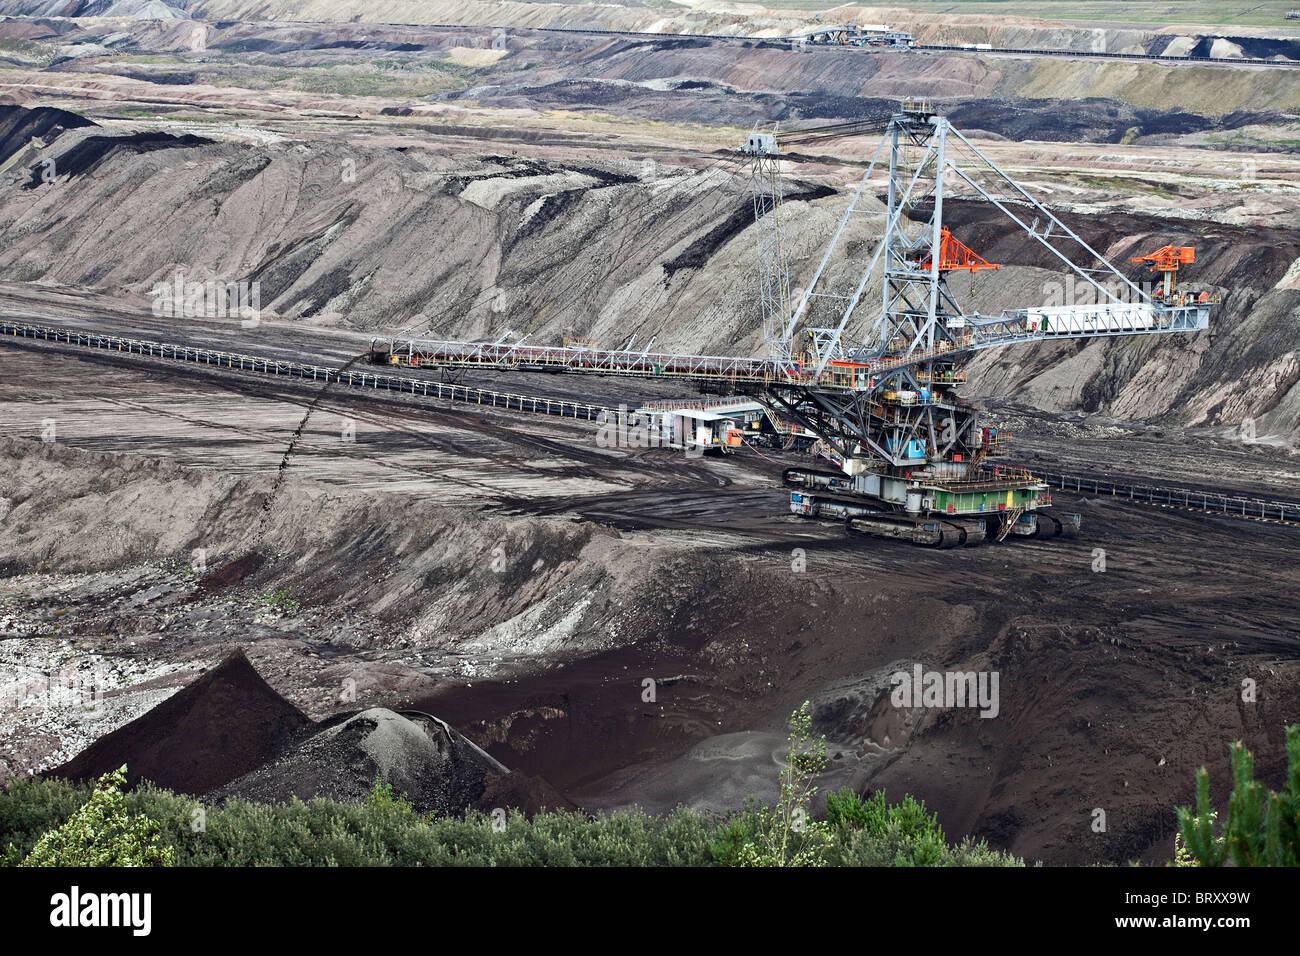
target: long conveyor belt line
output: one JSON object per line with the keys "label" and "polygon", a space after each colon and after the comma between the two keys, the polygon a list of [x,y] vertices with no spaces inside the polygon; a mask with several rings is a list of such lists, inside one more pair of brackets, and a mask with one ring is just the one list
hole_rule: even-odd
{"label": "long conveyor belt line", "polygon": [[125,353],[187,363],[262,374],[292,377],[322,385],[335,384],[343,387],[398,392],[452,401],[596,422],[611,410],[603,406],[563,399],[535,396],[478,388],[452,383],[295,362],[231,352],[52,327],[30,325],[0,318],[0,334],[100,350]]}
{"label": "long conveyor belt line", "polygon": [[1131,484],[1084,476],[1036,473],[1045,483],[1066,493],[1085,495],[1108,496],[1146,504],[1292,524],[1300,524],[1300,503],[1260,499],[1195,489]]}
{"label": "long conveyor belt line", "polygon": [[[350,388],[379,390],[595,422],[616,410],[602,405],[477,388],[458,384],[295,362],[231,352],[54,327],[34,325],[0,317],[0,335],[91,349],[123,353],[231,370],[290,377],[323,385],[334,384]],[[1300,524],[1300,503],[1260,499],[1203,490],[1145,485],[1092,477],[1035,472],[1045,483],[1066,493],[1109,496],[1135,502],[1287,524]]]}

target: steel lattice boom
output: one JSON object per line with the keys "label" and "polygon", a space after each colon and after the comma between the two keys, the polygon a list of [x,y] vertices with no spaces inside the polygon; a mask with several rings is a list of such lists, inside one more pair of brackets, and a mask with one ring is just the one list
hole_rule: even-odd
{"label": "steel lattice boom", "polygon": [[[979,349],[1034,342],[1205,330],[1215,296],[1174,294],[1171,281],[1154,298],[1147,295],[977,149],[924,101],[909,102],[893,117],[809,283],[794,303],[786,261],[778,139],[775,133],[752,132],[742,152],[750,158],[761,310],[767,357],[748,358],[406,339],[374,340],[373,360],[397,365],[508,368],[520,370],[680,378],[757,395],[777,414],[816,434],[822,455],[837,466],[835,471],[792,470],[787,476],[796,513],[845,518],[850,529],[943,544],[984,539],[987,519],[997,519],[988,534],[1060,532],[1078,524],[1050,516],[1048,486],[1033,474],[992,465],[1007,436],[980,425],[976,410],[956,393],[966,377],[960,365]],[[1048,251],[1090,291],[1088,304],[1020,308],[988,316],[963,311],[946,281],[950,272],[998,269],[943,226],[944,200],[952,188],[994,206]],[[889,164],[881,236],[867,265],[849,289],[828,289],[827,272],[855,215],[883,216],[868,182],[882,161]],[[1165,259],[1193,262],[1192,249],[1168,247],[1140,261],[1172,271]],[[839,316],[834,325],[813,325],[809,316],[827,312]]]}
{"label": "steel lattice boom", "polygon": [[[1199,330],[1208,327],[1209,304],[1167,298],[1155,303],[957,132],[925,102],[913,102],[893,117],[886,135],[889,168],[882,240],[852,292],[839,297],[844,304],[836,328],[810,330],[806,364],[814,369],[811,383],[776,383],[768,389],[779,409],[821,437],[824,454],[839,466],[842,476],[799,471],[787,477],[793,485],[869,502],[857,513],[842,502],[799,493],[793,496],[793,509],[804,514],[823,512],[871,521],[876,512],[997,519],[999,535],[1038,529],[1038,514],[1052,503],[1044,482],[1026,472],[993,467],[988,460],[1000,452],[1007,436],[980,426],[976,410],[958,395],[961,361],[979,349],[1032,341]],[[960,185],[998,207],[1093,289],[1092,304],[1012,310],[992,318],[964,312],[947,283],[947,273],[997,268],[955,238],[942,221],[948,185]],[[880,156],[878,152],[831,244],[837,245]],[[879,308],[870,312],[864,302],[870,283],[880,282]],[[819,292],[820,267],[800,307]],[[859,329],[857,341],[848,341],[847,329]],[[1044,516],[1059,533],[1062,522]],[[826,373],[839,388],[825,387]]]}

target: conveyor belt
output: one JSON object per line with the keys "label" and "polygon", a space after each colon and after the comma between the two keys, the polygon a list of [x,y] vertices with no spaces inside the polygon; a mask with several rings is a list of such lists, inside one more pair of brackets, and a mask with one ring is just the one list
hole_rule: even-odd
{"label": "conveyor belt", "polygon": [[446,382],[353,369],[350,365],[338,368],[225,351],[46,326],[36,326],[0,318],[0,335],[52,343],[86,349],[100,350],[237,371],[294,378],[324,386],[332,384],[348,388],[382,390],[438,399],[595,422],[612,410],[604,406],[568,400],[485,389]]}
{"label": "conveyor belt", "polygon": [[[93,350],[106,351],[241,372],[281,376],[326,385],[404,393],[416,396],[596,422],[616,410],[602,405],[486,389],[440,381],[288,361],[233,352],[47,326],[0,318],[0,342],[6,337]],[[1151,505],[1260,521],[1300,526],[1300,502],[1261,499],[1215,490],[1146,485],[1136,478],[1115,476],[1105,478],[1077,475],[1034,473],[1047,484],[1065,494],[1112,497]],[[816,472],[828,478],[840,477],[836,472]],[[810,472],[803,468],[789,471]]]}
{"label": "conveyor belt", "polygon": [[1129,478],[1102,478],[1057,474],[1036,473],[1045,483],[1068,494],[1112,497],[1156,506],[1287,524],[1300,525],[1300,503],[1256,498],[1208,490],[1146,485]]}

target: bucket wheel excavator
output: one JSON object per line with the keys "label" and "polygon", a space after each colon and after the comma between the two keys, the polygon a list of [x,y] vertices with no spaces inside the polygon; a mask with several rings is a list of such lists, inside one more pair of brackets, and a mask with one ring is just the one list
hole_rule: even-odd
{"label": "bucket wheel excavator", "polygon": [[[977,409],[958,395],[965,361],[979,350],[1024,342],[1202,330],[1208,327],[1210,297],[1175,296],[1170,277],[1179,264],[1193,262],[1193,249],[1170,246],[1140,260],[1166,272],[1162,293],[1150,298],[1023,189],[923,101],[911,101],[892,120],[813,277],[793,308],[764,311],[768,351],[782,372],[764,390],[776,409],[818,436],[817,450],[832,468],[790,468],[784,474],[794,514],[843,520],[850,532],[909,539],[919,544],[944,547],[1022,536],[1074,535],[1080,516],[1055,510],[1046,483],[1026,471],[997,464],[1010,436],[981,422]],[[992,317],[968,313],[958,304],[951,277],[999,269],[953,235],[943,221],[945,193],[959,190],[965,198],[990,202],[1048,251],[1090,291],[1088,304],[1008,310]],[[826,289],[825,272],[855,215],[881,215],[866,185],[885,152],[888,165],[883,236],[854,286]],[[776,136],[759,134],[746,143],[756,168],[775,162]],[[760,234],[782,229],[779,215],[758,220],[760,248],[785,246]],[[778,289],[786,285],[784,261],[759,285]],[[813,317],[839,319],[833,327],[808,320]],[[794,351],[795,331],[801,330],[804,348]],[[765,175],[754,179],[761,186],[775,180]]]}
{"label": "bucket wheel excavator", "polygon": [[[1032,473],[996,463],[1009,438],[1003,431],[984,425],[976,408],[958,394],[965,362],[979,350],[1033,342],[1200,331],[1208,328],[1211,298],[1176,294],[1172,277],[1179,265],[1195,261],[1192,248],[1167,246],[1148,257],[1136,257],[1165,276],[1159,294],[1149,296],[993,163],[925,100],[905,102],[884,126],[882,139],[811,279],[795,298],[785,257],[780,151],[777,132],[751,132],[741,152],[748,159],[756,225],[759,300],[767,354],[764,359],[409,339],[375,340],[372,359],[398,365],[475,367],[681,378],[706,388],[753,396],[814,436],[822,466],[789,468],[784,474],[794,515],[842,521],[849,532],[944,548],[1006,538],[1073,535],[1080,516],[1056,511],[1047,485]],[[999,269],[952,233],[943,222],[945,195],[991,203],[1076,277],[1072,287],[1090,290],[1087,304],[1017,308],[987,316],[961,308],[949,278]],[[865,268],[842,289],[848,225],[863,216],[883,218],[883,231]],[[868,182],[880,164],[888,163],[883,210]]]}

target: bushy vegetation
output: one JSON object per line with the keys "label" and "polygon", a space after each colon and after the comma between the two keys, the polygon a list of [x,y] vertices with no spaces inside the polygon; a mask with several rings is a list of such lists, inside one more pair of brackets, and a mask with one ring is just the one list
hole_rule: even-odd
{"label": "bushy vegetation", "polygon": [[810,710],[807,703],[791,717],[791,748],[781,778],[781,797],[775,809],[754,803],[723,818],[682,808],[662,816],[633,811],[591,816],[575,812],[547,812],[530,819],[516,813],[495,817],[473,811],[459,817],[435,819],[417,813],[409,801],[379,779],[363,803],[349,804],[324,799],[275,805],[233,801],[220,806],[201,806],[194,799],[146,786],[123,794],[121,772],[102,779],[94,792],[56,780],[19,780],[0,796],[0,847],[7,847],[3,862],[53,865],[312,866],[406,865],[425,866],[598,866],[827,865],[992,866],[1023,865],[1019,860],[969,840],[950,848],[936,819],[911,797],[892,807],[881,792],[866,800],[847,790],[828,796],[826,820],[813,820],[809,810],[816,776],[825,765],[825,740],[812,738]]}
{"label": "bushy vegetation", "polygon": [[1208,771],[1202,766],[1196,776],[1196,808],[1182,807],[1178,809],[1179,832],[1175,844],[1175,866],[1220,866],[1230,862],[1237,866],[1300,866],[1300,725],[1285,728],[1289,768],[1286,785],[1282,792],[1270,791],[1254,777],[1254,756],[1239,740],[1231,748],[1233,784],[1223,825],[1218,827],[1218,813],[1210,804]]}
{"label": "bushy vegetation", "polygon": [[[146,786],[121,795],[121,811],[133,818],[145,817],[155,825],[158,851],[180,866],[353,866],[376,865],[451,866],[693,866],[762,864],[774,861],[749,859],[771,810],[752,806],[725,819],[685,809],[661,816],[629,811],[591,817],[575,812],[547,812],[530,820],[512,812],[502,823],[475,811],[456,818],[430,819],[415,812],[405,800],[381,783],[365,802],[350,805],[322,799],[284,804],[258,804],[239,801],[205,808],[204,828],[193,828],[195,800]],[[970,841],[932,853],[933,834],[914,835],[891,819],[878,833],[869,826],[820,823],[826,842],[819,861],[828,865],[951,865],[958,866],[1021,865],[1020,861]],[[88,789],[53,780],[28,780],[15,783],[0,798],[0,845],[9,844],[8,863],[24,861],[47,832],[68,822],[87,801]]]}
{"label": "bushy vegetation", "polygon": [[908,794],[899,805],[889,806],[884,791],[877,791],[870,799],[863,799],[850,790],[844,790],[827,797],[827,821],[831,826],[865,834],[875,850],[889,854],[878,861],[882,865],[907,866],[942,866],[949,853],[946,838],[936,816],[927,812],[923,803]]}
{"label": "bushy vegetation", "polygon": [[40,835],[25,855],[20,858],[19,849],[11,844],[5,847],[4,861],[22,866],[101,866],[124,867],[167,866],[174,864],[175,854],[173,848],[161,844],[158,824],[144,814],[130,812],[121,788],[125,785],[126,766],[102,776],[88,798],[61,823]]}
{"label": "bushy vegetation", "polygon": [[[516,813],[493,817],[476,811],[440,820],[418,813],[408,799],[379,778],[364,801],[352,805],[324,799],[275,805],[233,801],[216,807],[146,785],[125,793],[125,767],[101,778],[93,788],[40,779],[16,781],[0,794],[0,865],[39,866],[454,866],[1023,866],[1023,861],[969,839],[950,846],[936,815],[910,795],[893,805],[882,790],[866,798],[846,789],[826,795],[824,820],[811,817],[816,778],[826,767],[825,740],[812,736],[810,707],[806,703],[791,716],[789,749],[775,808],[752,802],[723,818],[682,808],[661,817],[633,811],[591,816],[575,812],[547,812],[530,819]],[[1300,726],[1285,728],[1289,770],[1284,790],[1274,793],[1254,778],[1254,757],[1240,741],[1232,746],[1233,787],[1223,819],[1210,803],[1208,771],[1198,771],[1196,807],[1179,807],[1174,866],[1300,866]]]}

